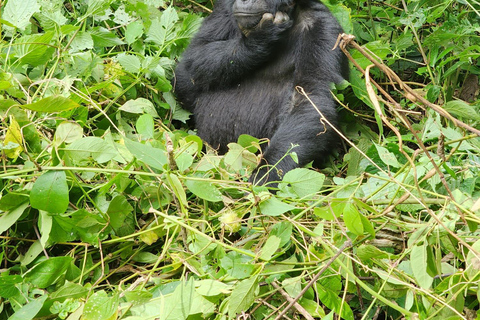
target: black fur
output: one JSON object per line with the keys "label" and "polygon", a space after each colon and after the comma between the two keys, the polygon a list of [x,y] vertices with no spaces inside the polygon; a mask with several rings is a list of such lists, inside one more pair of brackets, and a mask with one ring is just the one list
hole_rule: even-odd
{"label": "black fur", "polygon": [[[331,82],[339,82],[348,76],[348,63],[339,49],[332,50],[338,36],[343,30],[325,6],[314,0],[218,0],[212,14],[206,18],[197,34],[192,40],[175,71],[175,92],[183,107],[192,112],[199,136],[222,153],[227,152],[227,144],[236,141],[239,135],[247,134],[260,138],[270,138],[270,144],[264,148],[264,164],[273,165],[283,157],[292,144],[299,144],[294,150],[298,156],[298,165],[288,155],[277,166],[283,173],[313,161],[321,161],[331,150],[337,135],[331,128],[324,127],[317,112],[307,100],[296,92],[295,86],[301,86],[330,122],[335,124],[337,116],[336,105],[329,90]],[[245,18],[250,21],[236,20],[233,10],[236,1],[235,11],[261,11],[259,16]],[[263,165],[258,167],[251,180],[259,180],[267,170]],[[267,179],[259,182],[277,181],[281,179],[276,170],[272,170]],[[272,21],[279,11],[286,13],[288,21]],[[271,13],[271,19],[264,19],[258,24],[264,11]]]}

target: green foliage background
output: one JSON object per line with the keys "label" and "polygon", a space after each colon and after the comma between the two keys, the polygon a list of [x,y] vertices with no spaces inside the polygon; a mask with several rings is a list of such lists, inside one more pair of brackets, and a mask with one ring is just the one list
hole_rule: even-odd
{"label": "green foliage background", "polygon": [[[480,109],[479,105],[480,5],[475,1],[394,0],[380,1],[329,0],[325,2],[348,33],[354,35],[360,49],[349,49],[352,61],[350,82],[333,89],[339,102],[344,145],[321,172],[302,168],[286,173],[274,196],[266,187],[249,185],[248,176],[259,160],[257,139],[243,135],[224,157],[207,147],[185,124],[190,115],[176,103],[170,83],[177,60],[213,4],[209,1],[121,0],[60,1],[10,0],[1,2],[0,105],[2,168],[0,175],[0,319],[234,319],[238,314],[253,319],[275,319],[283,309],[290,319],[477,319],[479,314],[480,246],[478,225],[480,221]],[[287,309],[288,299],[299,297],[298,303]],[[370,57],[382,64],[372,68]]]}

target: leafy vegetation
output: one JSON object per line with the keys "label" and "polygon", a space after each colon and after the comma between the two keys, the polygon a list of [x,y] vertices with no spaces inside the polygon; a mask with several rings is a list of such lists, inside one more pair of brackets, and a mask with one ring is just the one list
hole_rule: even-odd
{"label": "leafy vegetation", "polygon": [[219,156],[184,125],[190,114],[177,106],[170,82],[176,60],[213,4],[208,1],[178,1],[173,5],[162,0],[89,0],[67,1],[7,0],[1,6],[0,105],[2,164],[0,210],[0,319],[234,319],[277,319],[283,314],[292,319],[479,319],[480,240],[480,103],[478,99],[480,7],[476,1],[391,0],[381,1],[330,0],[326,3],[354,40],[343,37],[352,62],[350,83],[334,89],[341,108],[344,145],[322,172],[302,168],[286,173],[275,196],[266,188],[248,184],[248,174],[258,163],[258,140],[243,135],[225,156]]}

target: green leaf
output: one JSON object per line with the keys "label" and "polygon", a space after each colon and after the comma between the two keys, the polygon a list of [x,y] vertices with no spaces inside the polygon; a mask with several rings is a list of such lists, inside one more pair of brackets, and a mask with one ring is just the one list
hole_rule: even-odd
{"label": "green leaf", "polygon": [[457,117],[464,119],[471,120],[480,121],[480,116],[475,108],[467,103],[461,100],[454,100],[446,103],[443,107],[444,109],[454,116]]}
{"label": "green leaf", "polygon": [[259,258],[265,261],[269,261],[278,249],[280,246],[281,240],[278,236],[272,235],[270,235],[265,243],[262,248],[260,252]]}
{"label": "green leaf", "polygon": [[349,202],[345,205],[343,212],[343,219],[348,230],[353,233],[357,235],[363,235],[364,227],[363,229],[363,224],[361,218],[361,214],[353,203]]}
{"label": "green leaf", "polygon": [[325,175],[315,171],[304,168],[296,168],[286,173],[279,185],[279,189],[284,192],[293,193],[300,197],[304,197],[315,193],[319,191],[322,187],[325,179]]}
{"label": "green leaf", "polygon": [[79,52],[85,50],[93,49],[94,43],[90,32],[85,32],[81,31],[76,34],[71,43],[71,46],[72,52]]}
{"label": "green leaf", "polygon": [[195,180],[186,180],[185,183],[189,191],[190,191],[200,198],[209,201],[213,202],[217,202],[222,201],[222,195],[220,191],[211,183],[207,181]]}
{"label": "green leaf", "polygon": [[197,286],[196,290],[200,295],[208,297],[209,296],[217,296],[221,294],[229,294],[231,291],[232,287],[233,286],[216,280],[208,279],[204,279],[206,280],[201,280],[196,282],[196,286]]}
{"label": "green leaf", "polygon": [[259,291],[258,279],[258,275],[253,277],[242,281],[237,284],[231,294],[228,306],[228,317],[235,318],[237,314],[242,312],[246,312],[252,305]]}
{"label": "green leaf", "polygon": [[270,232],[270,235],[274,235],[281,239],[280,246],[280,247],[284,247],[286,244],[290,242],[292,234],[292,229],[293,227],[291,222],[287,221],[283,221],[279,223],[276,223],[273,227]]}
{"label": "green leaf", "polygon": [[131,213],[133,209],[126,199],[123,195],[116,195],[109,204],[106,214],[110,217],[110,225],[115,229],[119,229],[123,225],[127,215]]}
{"label": "green leaf", "polygon": [[376,144],[375,144],[378,154],[380,158],[386,165],[397,168],[401,167],[397,159],[394,154],[387,149],[383,147]]}
{"label": "green leaf", "polygon": [[48,294],[45,294],[36,299],[30,301],[26,304],[23,306],[11,316],[7,319],[10,320],[30,320],[35,318],[35,317],[42,308],[46,299],[48,298]]}
{"label": "green leaf", "polygon": [[186,198],[186,194],[182,184],[177,175],[173,174],[167,174],[167,180],[174,194],[184,207],[188,207],[188,203]]}
{"label": "green leaf", "polygon": [[76,283],[69,282],[67,281],[66,283],[62,285],[59,289],[51,294],[50,295],[50,299],[56,300],[59,301],[63,301],[66,299],[77,299],[86,297],[89,291],[88,289]]}
{"label": "green leaf", "polygon": [[54,113],[69,110],[80,106],[75,102],[70,99],[66,98],[62,96],[51,96],[40,100],[34,103],[22,105],[22,109],[23,108],[30,110],[39,112]]}
{"label": "green leaf", "polygon": [[136,127],[137,131],[142,137],[146,139],[150,139],[154,138],[154,120],[152,116],[148,114],[143,114],[137,119],[136,123]]}
{"label": "green leaf", "polygon": [[30,23],[30,19],[34,13],[39,12],[40,6],[36,0],[11,0],[7,1],[3,11],[2,18],[23,31]]}
{"label": "green leaf", "polygon": [[20,285],[23,281],[22,277],[19,275],[4,275],[0,276],[0,297],[5,298],[7,299],[21,293],[20,292],[19,290],[16,285]]}
{"label": "green leaf", "polygon": [[127,25],[125,35],[125,41],[130,45],[138,39],[140,38],[140,37],[143,33],[143,24],[141,20],[136,20],[138,21],[134,21]]}
{"label": "green leaf", "polygon": [[260,210],[263,215],[272,216],[279,216],[286,212],[293,210],[295,207],[281,201],[275,197],[272,197],[260,203],[259,208],[260,206]]}
{"label": "green leaf", "polygon": [[147,165],[162,171],[165,170],[164,167],[167,163],[167,159],[166,152],[162,150],[137,142],[127,139],[124,140],[126,148],[132,153],[133,156]]}
{"label": "green leaf", "polygon": [[39,177],[37,179],[33,185],[30,195],[30,202],[33,208],[51,213],[64,213],[68,207],[69,201],[69,194],[65,171],[49,171],[44,173]]}
{"label": "green leaf", "polygon": [[415,278],[419,286],[424,289],[429,289],[433,283],[433,279],[427,272],[427,265],[428,261],[426,244],[424,243],[422,244],[413,246],[410,255],[410,262],[412,271]]}
{"label": "green leaf", "polygon": [[65,150],[68,155],[73,162],[80,165],[88,165],[92,159],[99,163],[104,163],[109,161],[115,158],[119,154],[108,142],[101,138],[97,137],[85,137],[81,139],[76,140],[65,148]]}
{"label": "green leaf", "polygon": [[110,47],[124,44],[124,42],[117,37],[114,33],[102,27],[96,27],[98,28],[93,28],[91,31],[91,37],[95,46],[101,48],[106,47]]}
{"label": "green leaf", "polygon": [[259,139],[256,138],[246,134],[243,134],[239,136],[238,140],[238,144],[245,148],[249,151],[253,153],[256,153],[259,149],[258,150],[259,144]]}
{"label": "green leaf", "polygon": [[58,257],[52,257],[39,263],[32,268],[26,272],[24,277],[25,281],[35,285],[40,288],[45,288],[55,283],[60,279],[65,276],[65,273],[72,262],[72,258],[67,256],[60,256]]}
{"label": "green leaf", "polygon": [[19,59],[20,64],[28,64],[32,66],[37,66],[45,64],[48,61],[53,58],[53,54],[55,50],[55,48],[49,45],[54,35],[54,32],[47,32],[43,34],[38,34],[25,36],[18,38],[15,42],[16,46],[13,46],[16,58]]}
{"label": "green leaf", "polygon": [[157,118],[159,117],[152,102],[146,99],[142,98],[140,98],[133,100],[129,100],[123,105],[119,108],[119,110],[130,113],[139,114],[144,114],[142,113],[150,114],[152,117]]}
{"label": "green leaf", "polygon": [[82,138],[83,132],[83,128],[78,124],[74,122],[68,121],[62,121],[58,126],[56,132],[55,130],[54,143],[57,147],[58,146],[63,143],[71,143]]}
{"label": "green leaf", "polygon": [[116,314],[118,308],[119,302],[119,298],[117,293],[110,296],[103,290],[94,293],[87,301],[83,310],[82,320],[102,320],[115,319],[114,315]]}
{"label": "green leaf", "polygon": [[117,55],[117,59],[118,61],[125,71],[132,73],[136,73],[140,72],[141,68],[141,63],[139,58],[135,55],[121,53]]}

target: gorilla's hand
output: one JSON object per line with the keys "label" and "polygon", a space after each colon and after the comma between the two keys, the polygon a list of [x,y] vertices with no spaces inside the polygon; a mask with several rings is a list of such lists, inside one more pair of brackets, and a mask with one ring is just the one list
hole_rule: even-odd
{"label": "gorilla's hand", "polygon": [[278,11],[275,15],[268,13],[264,13],[261,20],[253,29],[249,30],[241,29],[244,35],[249,38],[255,38],[256,40],[263,41],[267,43],[280,39],[282,34],[286,31],[292,27],[293,23],[288,14],[280,11]]}

